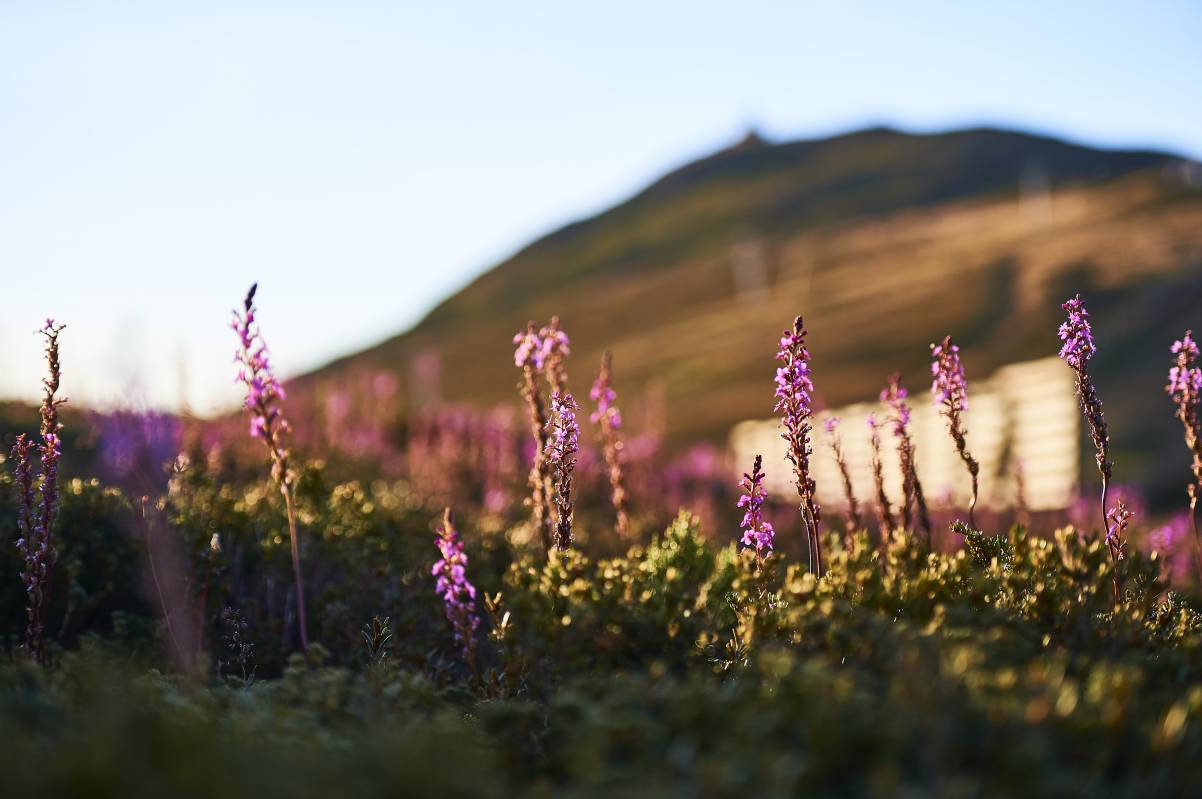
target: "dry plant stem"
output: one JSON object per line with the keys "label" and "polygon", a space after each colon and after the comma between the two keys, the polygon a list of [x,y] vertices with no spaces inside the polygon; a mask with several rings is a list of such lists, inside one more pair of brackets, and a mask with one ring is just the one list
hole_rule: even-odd
{"label": "dry plant stem", "polygon": [[874,421],[870,424],[872,451],[872,468],[876,498],[877,513],[882,547],[884,546],[890,533],[895,528],[895,522],[886,490],[881,455],[881,443],[878,429]]}

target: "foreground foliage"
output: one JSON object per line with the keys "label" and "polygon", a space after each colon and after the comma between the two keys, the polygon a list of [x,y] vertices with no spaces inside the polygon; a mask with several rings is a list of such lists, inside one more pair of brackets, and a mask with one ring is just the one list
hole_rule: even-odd
{"label": "foreground foliage", "polygon": [[[959,527],[963,546],[953,554],[927,552],[920,536],[875,543],[865,533],[826,539],[827,574],[820,580],[778,553],[759,564],[753,552],[712,545],[689,514],[621,557],[593,559],[578,549],[533,556],[504,533],[465,536],[485,618],[468,662],[445,619],[428,570],[435,553],[430,513],[398,487],[323,486],[319,472],[301,476],[298,495],[314,598],[310,655],[288,657],[285,630],[289,560],[286,520],[275,491],[231,488],[199,472],[176,476],[162,510],[189,545],[179,555],[186,574],[212,574],[196,669],[167,670],[168,639],[141,582],[142,547],[125,532],[135,505],[119,492],[86,482],[71,482],[64,493],[62,543],[71,607],[51,607],[50,622],[65,631],[51,669],[40,669],[14,655],[0,675],[0,765],[12,795],[283,795],[467,795],[604,796],[786,795],[893,796],[908,792],[945,796],[1182,795],[1202,785],[1202,620],[1193,601],[1166,588],[1156,560],[1134,552],[1118,563],[1122,602],[1113,606],[1114,564],[1103,541],[1065,529],[1046,539],[1020,530],[996,537]],[[4,594],[6,630],[19,630],[21,597]],[[240,639],[223,607],[238,611]],[[208,546],[215,529],[223,542],[216,555]],[[194,600],[202,587],[189,577],[186,589]],[[487,523],[463,520],[465,532]]]}

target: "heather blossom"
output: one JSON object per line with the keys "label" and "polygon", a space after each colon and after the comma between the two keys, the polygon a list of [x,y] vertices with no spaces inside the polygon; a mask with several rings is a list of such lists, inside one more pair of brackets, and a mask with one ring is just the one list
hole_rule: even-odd
{"label": "heather blossom", "polygon": [[552,393],[566,394],[567,390],[567,378],[564,362],[570,354],[570,339],[560,327],[558,316],[553,316],[549,324],[541,328],[538,333],[540,351],[538,357]]}
{"label": "heather blossom", "polygon": [[1202,369],[1197,364],[1199,357],[1199,347],[1193,339],[1191,330],[1187,330],[1182,339],[1174,342],[1170,350],[1175,356],[1174,364],[1169,370],[1166,390],[1174,404],[1176,418],[1182,423],[1186,445],[1191,450],[1193,482],[1188,486],[1189,516],[1200,570],[1202,568],[1202,543],[1199,539],[1196,517],[1196,509],[1199,495],[1202,490],[1202,414],[1200,410],[1200,398],[1202,394]]}
{"label": "heather blossom", "polygon": [[902,514],[904,527],[910,528],[916,511],[919,524],[925,533],[928,547],[931,541],[931,523],[921,483],[917,473],[915,448],[909,427],[912,413],[908,401],[908,391],[901,382],[899,374],[895,373],[890,376],[887,384],[880,394],[880,401],[886,404],[892,414],[888,420],[893,425],[893,432],[896,439],[903,482]]}
{"label": "heather blossom", "polygon": [[763,505],[767,497],[767,491],[764,485],[764,473],[762,469],[762,455],[755,455],[752,472],[744,474],[739,486],[743,493],[738,500],[737,507],[744,511],[741,527],[743,532],[741,542],[745,547],[754,548],[758,560],[762,561],[765,556],[773,551],[775,534],[772,524],[764,518]]}
{"label": "heather blossom", "polygon": [[1109,526],[1107,507],[1107,492],[1112,476],[1113,465],[1109,458],[1109,434],[1104,418],[1102,404],[1088,370],[1089,363],[1096,352],[1087,310],[1079,295],[1061,305],[1067,314],[1067,320],[1060,325],[1058,334],[1063,343],[1059,355],[1073,370],[1078,394],[1084,415],[1090,427],[1091,435],[1096,451],[1096,463],[1102,479],[1101,506],[1104,528]]}
{"label": "heather blossom", "polygon": [[616,516],[616,530],[620,537],[629,534],[629,516],[627,506],[627,495],[624,485],[623,452],[624,443],[620,438],[621,414],[615,403],[616,393],[612,386],[612,354],[606,350],[602,355],[600,371],[590,391],[590,398],[596,405],[596,409],[590,416],[590,421],[599,426],[603,453],[607,468],[611,491],[611,500]]}
{"label": "heather blossom", "polygon": [[547,420],[539,380],[545,358],[543,345],[534,322],[529,321],[525,330],[518,332],[513,339],[515,347],[514,364],[522,373],[522,380],[519,384],[519,389],[529,411],[530,427],[535,446],[528,481],[531,493],[529,501],[532,508],[532,520],[545,552],[552,547],[549,478],[545,457]]}
{"label": "heather blossom", "polygon": [[252,284],[244,300],[242,312],[234,311],[231,326],[238,336],[240,344],[235,353],[235,362],[240,365],[236,381],[245,385],[247,392],[245,407],[251,416],[250,435],[263,441],[272,463],[272,475],[283,495],[287,514],[296,594],[297,617],[302,651],[308,652],[307,625],[297,526],[297,515],[294,490],[295,476],[284,440],[291,428],[278,405],[286,396],[271,367],[266,343],[256,322],[255,296],[258,284]]}
{"label": "heather blossom", "polygon": [[971,480],[971,501],[969,507],[969,525],[976,530],[975,513],[978,497],[978,485],[979,465],[967,448],[967,432],[964,427],[963,416],[968,407],[966,375],[959,354],[959,349],[950,336],[946,336],[940,344],[931,344],[932,393],[937,407],[947,420],[948,430],[969,473]]}
{"label": "heather blossom", "polygon": [[551,418],[549,422],[545,454],[556,492],[555,499],[557,514],[555,545],[561,551],[569,548],[572,540],[572,525],[574,508],[571,494],[573,473],[576,465],[576,456],[579,450],[579,429],[576,417],[577,406],[571,394],[561,395],[555,392],[552,396]]}
{"label": "heather blossom", "polygon": [[442,597],[446,617],[452,628],[456,643],[461,647],[462,657],[471,663],[475,648],[475,635],[479,622],[475,604],[476,588],[467,578],[466,569],[469,561],[459,534],[455,527],[451,508],[446,508],[435,542],[441,556],[433,565],[431,573],[436,579],[436,593]]}
{"label": "heather blossom", "polygon": [[816,484],[810,473],[812,400],[814,388],[810,370],[810,354],[805,343],[806,332],[802,317],[797,316],[791,330],[785,330],[780,340],[776,359],[783,364],[776,371],[775,411],[782,415],[782,437],[788,444],[787,459],[792,462],[811,561],[811,568],[818,577],[822,577],[823,567],[820,533],[821,510],[816,497]]}
{"label": "heather blossom", "polygon": [[838,431],[840,421],[838,417],[831,416],[825,420],[824,427],[831,450],[841,475],[847,507],[847,516],[845,528],[848,533],[858,530],[862,526],[858,502],[855,495],[850,472],[842,447]]}

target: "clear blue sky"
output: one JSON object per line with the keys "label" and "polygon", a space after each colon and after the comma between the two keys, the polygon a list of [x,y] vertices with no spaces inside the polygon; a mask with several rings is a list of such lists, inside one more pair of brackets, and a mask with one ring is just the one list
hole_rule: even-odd
{"label": "clear blue sky", "polygon": [[206,412],[234,398],[228,313],[253,279],[261,282],[262,321],[279,365],[291,374],[378,340],[412,324],[437,301],[533,237],[619,200],[675,164],[730,142],[752,124],[774,139],[821,135],[878,122],[920,131],[986,123],[1051,132],[1092,144],[1153,146],[1202,157],[1202,3],[1141,2],[935,3],[794,3],[610,2],[587,9],[575,3],[225,2],[0,2],[0,396],[34,396],[41,368],[33,330],[47,314],[64,319],[65,390],[79,402],[177,402],[183,381],[193,406]]}

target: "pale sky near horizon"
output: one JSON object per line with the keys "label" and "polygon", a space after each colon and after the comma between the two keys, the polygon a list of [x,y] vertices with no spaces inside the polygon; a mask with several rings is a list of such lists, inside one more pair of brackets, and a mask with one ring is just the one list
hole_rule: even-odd
{"label": "pale sky near horizon", "polygon": [[300,372],[404,330],[446,295],[537,236],[621,200],[673,166],[732,142],[752,125],[773,140],[812,137],[879,123],[919,131],[988,124],[1049,133],[1096,146],[1153,147],[1202,158],[1202,3],[762,3],[606,3],[602,14],[564,3],[213,2],[0,2],[0,397],[35,397],[43,364],[33,331],[48,314],[63,320],[64,389],[77,403],[177,405],[182,393],[202,413],[236,401],[228,314],[252,281],[260,281],[261,321],[283,373]]}

